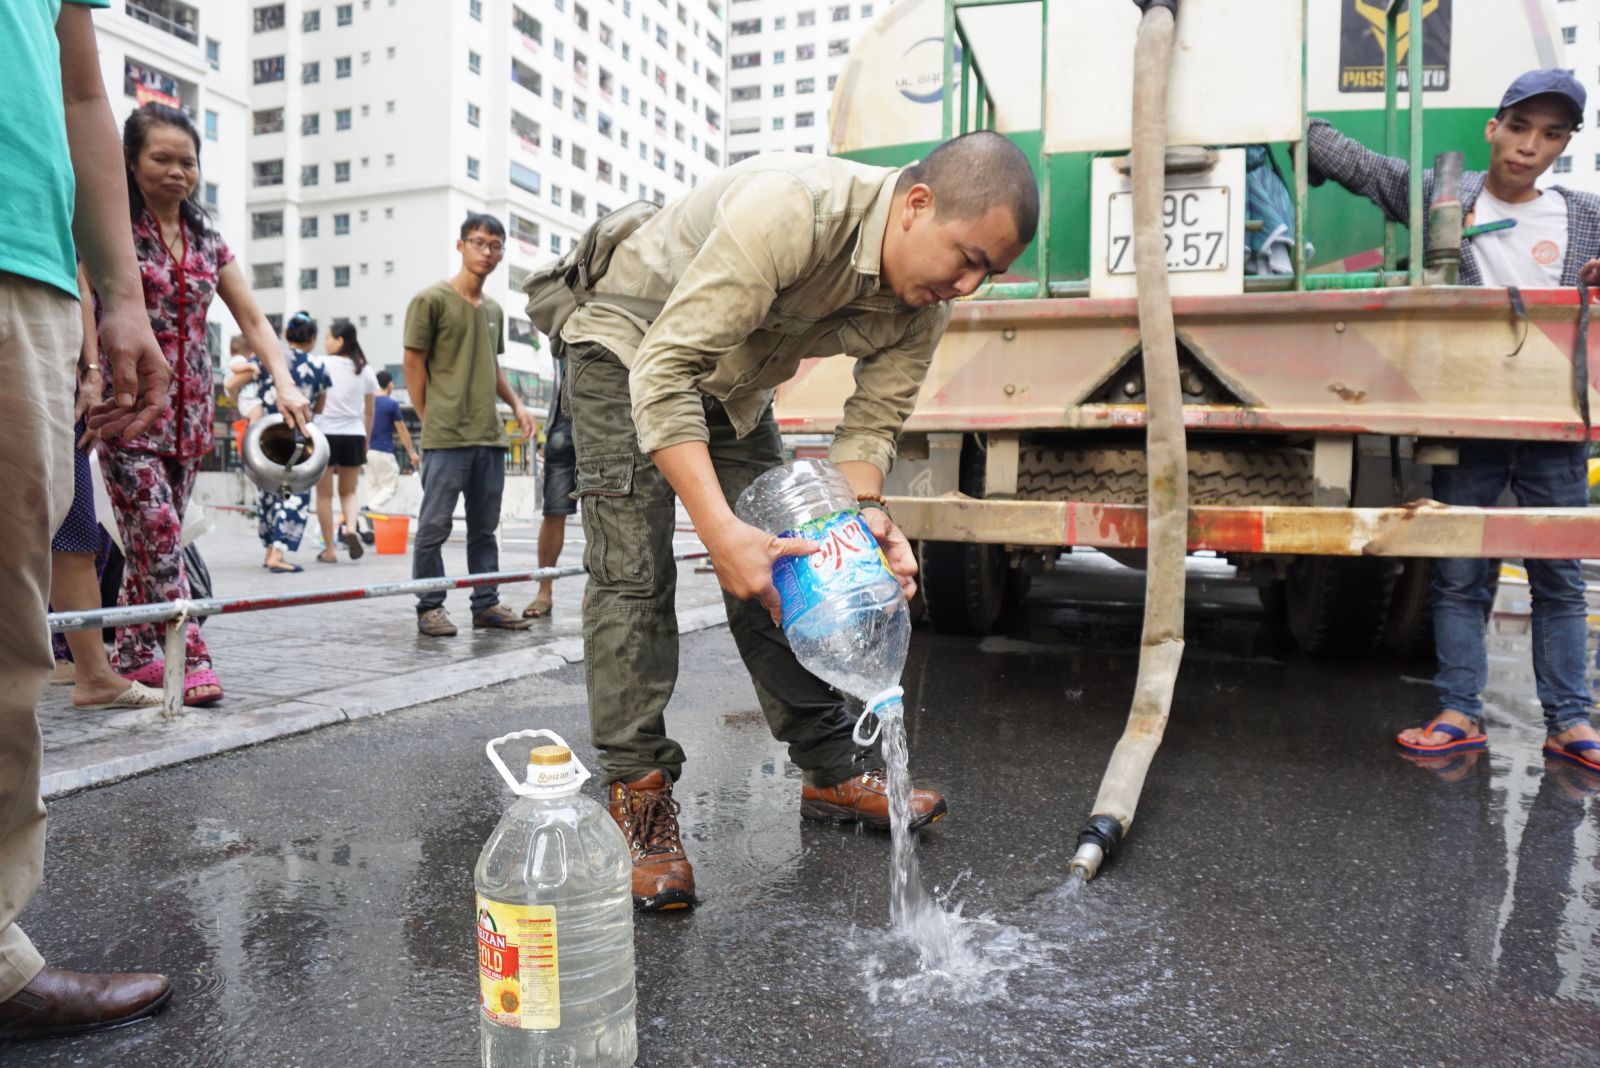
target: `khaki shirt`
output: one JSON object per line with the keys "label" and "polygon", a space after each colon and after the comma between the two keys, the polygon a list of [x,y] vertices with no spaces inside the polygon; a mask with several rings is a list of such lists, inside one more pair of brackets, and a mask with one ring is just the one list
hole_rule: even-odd
{"label": "khaki shirt", "polygon": [[640,448],[647,453],[687,441],[708,441],[702,393],[720,400],[740,437],[754,429],[778,386],[793,376],[804,358],[842,354],[856,358],[855,387],[830,450],[834,461],[867,461],[888,472],[901,428],[912,408],[950,314],[948,303],[913,310],[880,285],[880,255],[898,171],[805,154],[763,154],[732,167],[670,204],[621,244],[595,289],[666,302],[660,317],[648,324],[599,300],[574,311],[561,332],[566,343],[597,342],[616,354],[630,370],[630,392]]}

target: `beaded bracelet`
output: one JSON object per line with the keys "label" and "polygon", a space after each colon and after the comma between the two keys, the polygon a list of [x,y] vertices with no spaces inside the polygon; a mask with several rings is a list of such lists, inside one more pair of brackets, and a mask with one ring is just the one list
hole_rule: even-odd
{"label": "beaded bracelet", "polygon": [[863,506],[868,506],[875,507],[889,514],[889,510],[885,499],[881,494],[867,493],[857,495],[858,503]]}

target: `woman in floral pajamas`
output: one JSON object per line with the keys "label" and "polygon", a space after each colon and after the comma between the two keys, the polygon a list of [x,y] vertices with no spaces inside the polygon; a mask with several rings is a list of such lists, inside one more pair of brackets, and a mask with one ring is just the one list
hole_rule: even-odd
{"label": "woman in floral pajamas", "polygon": [[[285,561],[285,554],[298,549],[307,525],[311,498],[310,493],[280,494],[263,490],[260,495],[257,508],[259,538],[267,551],[263,566],[275,573],[294,573],[303,571],[302,566]],[[320,411],[332,383],[321,357],[312,354],[309,349],[317,334],[317,324],[305,311],[295,313],[285,327],[285,338],[289,342],[288,371],[294,386],[310,399],[314,411]],[[267,414],[280,412],[279,377],[268,371],[259,376],[260,398]]]}
{"label": "woman in floral pajamas", "polygon": [[[103,468],[126,558],[119,605],[160,603],[190,596],[180,537],[182,519],[200,462],[213,446],[212,365],[206,342],[206,315],[213,296],[220,295],[269,370],[287,374],[278,340],[251,295],[240,268],[198,201],[200,137],[183,111],[148,103],[127,118],[123,140],[133,233],[151,326],[171,368],[170,402],[162,417],[137,437],[101,442]],[[164,669],[160,627],[145,625],[118,629],[113,665],[120,675],[159,686]],[[190,622],[186,634],[184,699],[187,704],[212,704],[224,696],[197,625]],[[278,405],[302,425],[309,417],[309,405],[292,384],[279,393]],[[80,273],[80,286],[89,293],[89,280]]]}

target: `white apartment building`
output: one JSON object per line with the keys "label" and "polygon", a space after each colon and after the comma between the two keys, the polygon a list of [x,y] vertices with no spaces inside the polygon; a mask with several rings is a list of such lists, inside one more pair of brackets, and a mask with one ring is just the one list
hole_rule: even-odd
{"label": "white apartment building", "polygon": [[[246,251],[247,217],[246,213],[249,63],[246,51],[248,16],[243,7],[229,0],[114,0],[110,8],[93,12],[104,83],[119,130],[129,113],[149,100],[183,108],[201,133],[202,198],[218,231],[241,259]],[[216,299],[210,308],[208,338],[213,357],[226,350],[227,338],[238,331],[224,304]]]}
{"label": "white apartment building", "polygon": [[1574,136],[1568,150],[1556,163],[1542,184],[1557,183],[1577,190],[1600,193],[1600,0],[1560,0],[1554,5],[1557,20],[1560,25],[1565,66],[1571,70],[1589,92],[1589,107],[1583,127]]}
{"label": "white apartment building", "polygon": [[413,294],[459,269],[454,243],[467,211],[489,211],[508,227],[507,254],[487,290],[506,310],[509,328],[505,364],[519,388],[536,397],[549,370],[548,355],[523,314],[524,298],[516,288],[531,267],[568,248],[598,215],[638,198],[665,201],[725,164],[723,0],[288,0],[253,4],[249,15],[253,134],[249,151],[250,262],[255,293],[276,321],[302,307],[324,324],[340,317],[356,324],[368,357],[399,372],[404,314]]}
{"label": "white apartment building", "polygon": [[852,43],[894,0],[731,0],[728,18],[728,114],[728,153],[732,163],[766,150],[826,153],[829,109],[835,82],[843,67]]}

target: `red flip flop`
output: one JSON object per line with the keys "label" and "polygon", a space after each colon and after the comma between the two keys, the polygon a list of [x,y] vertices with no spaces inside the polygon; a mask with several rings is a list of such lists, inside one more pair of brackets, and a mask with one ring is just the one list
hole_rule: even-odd
{"label": "red flip flop", "polygon": [[1451,739],[1449,742],[1431,745],[1422,745],[1406,741],[1400,736],[1396,736],[1396,744],[1409,753],[1428,755],[1438,755],[1486,748],[1486,735],[1480,732],[1469,736],[1463,729],[1452,724],[1442,722],[1437,718],[1422,728],[1424,733],[1443,733]]}
{"label": "red flip flop", "polygon": [[1560,745],[1547,739],[1543,747],[1544,754],[1548,757],[1565,761],[1600,775],[1600,742],[1586,739],[1580,739]]}

